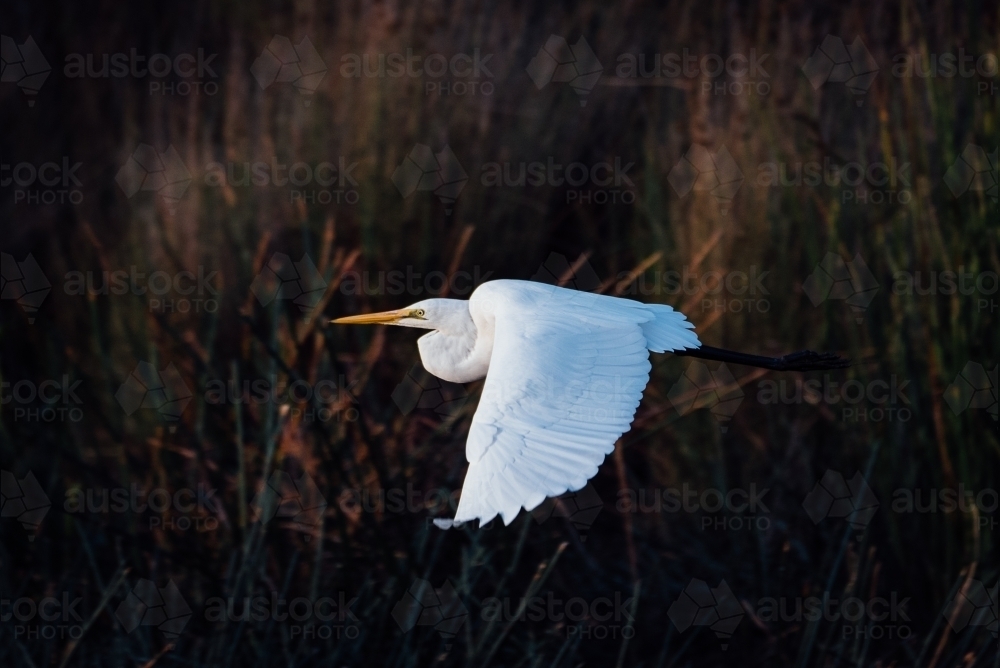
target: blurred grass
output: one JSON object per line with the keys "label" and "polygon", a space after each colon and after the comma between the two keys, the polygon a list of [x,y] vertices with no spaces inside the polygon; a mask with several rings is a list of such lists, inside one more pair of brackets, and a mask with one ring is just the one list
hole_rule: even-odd
{"label": "blurred grass", "polygon": [[[85,202],[77,207],[18,207],[4,195],[5,252],[34,255],[54,286],[32,326],[10,301],[2,304],[2,380],[80,378],[85,418],[79,423],[26,423],[0,412],[0,466],[20,477],[31,470],[55,503],[32,542],[13,519],[0,522],[0,598],[80,595],[88,615],[109,600],[77,645],[16,636],[10,624],[0,624],[0,662],[9,665],[183,665],[730,665],[975,666],[996,665],[996,641],[985,631],[953,634],[941,614],[967,576],[997,582],[996,528],[966,513],[892,513],[894,489],[997,489],[1000,447],[995,424],[983,410],[954,415],[941,397],[969,360],[993,368],[1000,345],[996,314],[963,295],[899,295],[892,290],[893,272],[997,271],[998,208],[978,191],[955,197],[941,180],[968,143],[995,148],[999,139],[997,95],[977,94],[978,78],[897,78],[889,70],[894,54],[1000,51],[1000,12],[986,3],[881,3],[818,7],[805,3],[635,3],[614,10],[591,4],[493,6],[465,4],[180,3],[148,10],[117,5],[18,5],[3,33],[34,36],[55,68],[31,111],[13,85],[3,88],[3,155],[19,161],[78,160],[84,163]],[[708,410],[680,416],[665,396],[687,366],[674,357],[659,358],[635,424],[592,483],[605,504],[584,541],[570,522],[521,517],[510,527],[442,532],[428,524],[430,513],[346,512],[336,501],[350,490],[458,490],[464,475],[463,445],[474,402],[453,422],[423,411],[401,416],[390,395],[418,358],[410,331],[342,330],[306,320],[288,300],[261,306],[248,287],[274,252],[311,257],[332,289],[324,316],[398,307],[429,296],[344,295],[336,282],[344,271],[464,271],[529,279],[553,251],[572,261],[584,253],[603,282],[661,253],[644,277],[671,270],[768,272],[769,312],[711,314],[683,294],[641,296],[685,308],[707,344],[772,354],[804,348],[840,350],[857,360],[846,379],[910,379],[911,421],[847,422],[830,405],[760,405],[754,379],[724,435]],[[569,85],[535,88],[523,69],[550,34],[586,38],[610,75],[620,53],[767,53],[768,96],[705,95],[671,86],[595,86],[583,108]],[[843,639],[841,623],[742,621],[724,654],[709,628],[678,633],[666,611],[692,578],[727,583],[741,600],[848,594],[909,598],[909,638]],[[189,52],[200,47],[217,54],[218,96],[149,97],[144,79],[66,80],[59,70],[66,53]],[[144,296],[68,296],[61,288],[65,272],[125,269],[218,271],[219,309],[214,313],[151,313]],[[471,97],[424,95],[423,79],[348,79],[337,73],[342,54],[406,52],[492,53],[493,95]],[[279,187],[211,188],[199,177],[208,162],[270,161],[357,162],[358,205],[301,205]],[[634,162],[635,206],[572,204],[560,187],[486,188],[478,180],[483,163],[546,161]],[[218,490],[218,530],[200,532],[150,528],[147,514],[70,514],[61,508],[65,490],[131,486]],[[290,597],[357,596],[358,638],[296,638],[274,621],[212,624],[200,607],[209,598],[271,594]],[[615,503],[623,481],[629,488],[770,489],[768,530],[702,531],[700,515],[620,512]],[[631,597],[638,590],[633,638],[582,639],[563,621],[489,623],[480,616],[484,599],[552,593],[563,598]],[[911,201],[878,205],[845,202],[839,186],[762,188],[754,183],[759,164],[911,162]],[[357,421],[306,422],[291,404],[211,404],[201,391],[210,380],[277,378],[314,382],[341,376],[353,383]],[[310,535],[254,519],[247,504],[275,470],[307,473],[330,503],[319,530]],[[174,213],[146,193],[126,200],[113,177],[139,143],[176,147],[195,179]],[[310,104],[287,83],[261,90],[248,67],[274,34],[311,38],[330,69]],[[841,84],[812,90],[800,67],[828,34],[861,38],[882,68],[860,106]],[[195,614],[173,647],[151,626],[126,634],[112,612],[140,578],[176,582]],[[865,472],[881,508],[864,533],[831,519],[813,526],[801,502],[827,469]],[[416,143],[452,148],[470,177],[450,216],[430,192],[401,198],[389,177]],[[125,417],[114,394],[139,360],[176,366],[195,396],[176,424],[163,423],[149,410]],[[450,649],[429,625],[402,634],[391,612],[415,578],[453,583],[470,616]],[[813,306],[800,287],[827,252],[863,257],[881,286],[861,323],[841,300]],[[693,143],[729,150],[746,178],[724,216],[707,192],[678,197],[666,176]]]}

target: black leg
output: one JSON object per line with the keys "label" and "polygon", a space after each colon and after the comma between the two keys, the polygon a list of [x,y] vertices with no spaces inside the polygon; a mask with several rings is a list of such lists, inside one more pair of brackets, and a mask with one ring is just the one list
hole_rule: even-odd
{"label": "black leg", "polygon": [[845,368],[851,366],[851,361],[832,353],[819,353],[807,350],[788,354],[781,357],[767,357],[737,352],[703,345],[699,348],[680,351],[673,353],[680,356],[689,356],[703,359],[763,368],[780,371],[804,371],[825,370]]}

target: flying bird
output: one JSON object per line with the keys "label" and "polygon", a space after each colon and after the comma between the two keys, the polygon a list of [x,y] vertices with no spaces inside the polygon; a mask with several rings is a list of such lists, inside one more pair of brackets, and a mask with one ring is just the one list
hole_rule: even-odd
{"label": "flying bird", "polygon": [[494,280],[481,284],[467,300],[432,298],[398,310],[338,318],[335,324],[383,324],[431,330],[417,340],[423,367],[436,377],[459,384],[486,378],[480,401],[471,423],[465,450],[469,466],[454,520],[434,520],[442,528],[478,519],[481,527],[499,514],[508,526],[523,508],[530,512],[547,498],[582,489],[620,437],[629,429],[650,374],[649,352],[676,354],[778,370],[820,370],[847,367],[850,362],[834,354],[803,351],[776,358],[753,355],[703,346],[686,316],[670,307],[521,280]]}

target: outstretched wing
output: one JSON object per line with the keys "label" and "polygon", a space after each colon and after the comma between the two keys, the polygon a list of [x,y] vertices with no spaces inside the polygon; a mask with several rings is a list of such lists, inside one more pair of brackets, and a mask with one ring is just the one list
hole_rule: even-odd
{"label": "outstretched wing", "polygon": [[482,525],[499,514],[508,525],[523,508],[530,511],[546,498],[582,488],[631,423],[650,375],[649,350],[664,351],[698,347],[700,343],[683,315],[666,306],[654,305],[520,281],[495,281],[482,285],[472,297],[471,309],[490,309],[495,319],[494,348],[480,403],[471,424],[466,450],[469,467],[454,522],[479,519]]}

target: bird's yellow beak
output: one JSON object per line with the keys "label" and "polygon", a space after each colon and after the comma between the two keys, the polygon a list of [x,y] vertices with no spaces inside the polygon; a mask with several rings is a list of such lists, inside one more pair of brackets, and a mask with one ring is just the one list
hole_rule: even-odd
{"label": "bird's yellow beak", "polygon": [[335,319],[329,322],[336,324],[355,324],[359,325],[382,324],[394,324],[404,318],[412,315],[409,309],[391,310],[390,311],[350,316]]}

